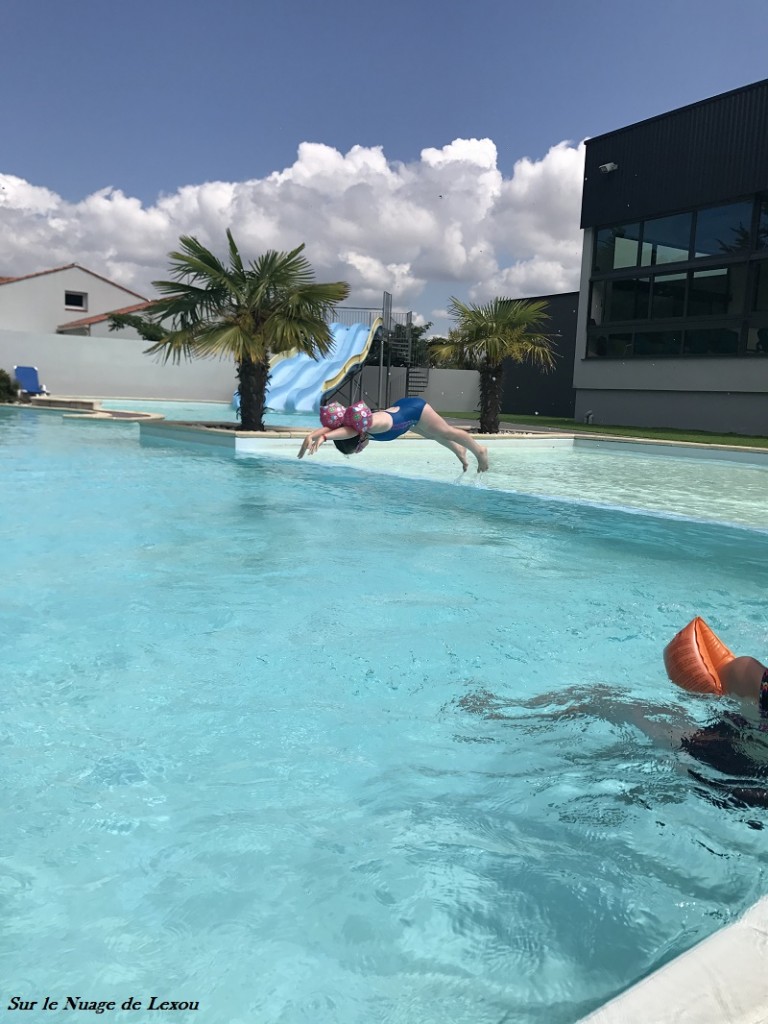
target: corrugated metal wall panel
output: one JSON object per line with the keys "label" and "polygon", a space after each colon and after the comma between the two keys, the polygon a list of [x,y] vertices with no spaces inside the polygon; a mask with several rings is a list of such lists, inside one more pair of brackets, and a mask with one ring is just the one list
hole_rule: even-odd
{"label": "corrugated metal wall panel", "polygon": [[[768,189],[768,80],[587,141],[582,213],[582,227],[631,221],[731,199]],[[611,162],[616,163],[619,169],[609,174],[600,173],[599,166]]]}
{"label": "corrugated metal wall panel", "polygon": [[578,292],[529,297],[526,301],[546,301],[550,319],[544,326],[544,331],[555,339],[557,358],[554,370],[545,373],[538,367],[529,363],[516,363],[511,360],[504,360],[503,394],[501,407],[503,413],[550,416],[571,418],[574,412],[575,396],[573,385],[573,374],[578,308]]}

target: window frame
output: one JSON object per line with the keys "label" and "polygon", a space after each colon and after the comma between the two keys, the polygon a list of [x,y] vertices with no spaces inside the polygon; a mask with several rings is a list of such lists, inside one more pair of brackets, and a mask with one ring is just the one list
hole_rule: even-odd
{"label": "window frame", "polygon": [[[88,312],[88,293],[72,289],[65,289],[64,307],[67,310]],[[69,301],[71,296],[77,296],[83,299],[82,304]]]}
{"label": "window frame", "polygon": [[[757,329],[768,323],[768,309],[756,310],[758,284],[762,275],[768,275],[768,243],[760,249],[759,226],[768,223],[768,191],[753,194],[661,215],[595,227],[593,237],[592,264],[589,280],[589,300],[585,346],[582,359],[620,359],[675,358],[670,354],[635,354],[635,335],[658,332],[680,332],[683,337],[679,358],[711,358],[762,357],[764,353],[748,348]],[[752,212],[748,247],[731,252],[695,256],[695,243],[700,214],[705,211],[752,202]],[[679,261],[643,264],[642,257],[647,223],[683,214],[691,215],[688,257]],[[634,266],[603,270],[595,269],[599,233],[622,227],[638,225],[637,262]],[[729,287],[726,294],[735,295],[739,300],[731,311],[690,312],[696,275],[723,269],[728,273]],[[657,279],[666,275],[684,275],[685,281],[682,314],[654,315],[654,293]],[[694,353],[686,352],[686,332],[720,331],[736,333],[738,338],[735,352]],[[616,283],[634,281],[633,319],[605,319],[611,313],[612,295]],[[734,275],[740,284],[742,296],[730,286]],[[622,356],[607,354],[611,349],[624,351]],[[597,311],[600,315],[600,323],[592,319]],[[646,307],[642,316],[638,315],[642,306]],[[601,347],[605,354],[597,354]],[[602,298],[596,309],[596,300]]]}

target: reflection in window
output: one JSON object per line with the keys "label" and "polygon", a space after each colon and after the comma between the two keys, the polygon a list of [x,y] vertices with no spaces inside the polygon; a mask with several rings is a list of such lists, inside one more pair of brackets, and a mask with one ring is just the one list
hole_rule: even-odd
{"label": "reflection in window", "polygon": [[644,225],[642,253],[642,265],[654,265],[687,260],[689,256],[692,213],[685,213],[646,221]]}
{"label": "reflection in window", "polygon": [[592,283],[591,290],[589,312],[589,326],[598,326],[602,324],[604,320],[606,282],[598,281]]}
{"label": "reflection in window", "polygon": [[768,356],[768,324],[764,323],[762,325],[756,324],[749,327],[747,338],[747,351],[759,355]]}
{"label": "reflection in window", "polygon": [[635,319],[636,313],[636,292],[637,282],[633,279],[625,279],[606,282],[606,292],[605,321],[610,322],[629,320]]}
{"label": "reflection in window", "polygon": [[605,334],[589,335],[587,356],[597,358],[624,358],[632,355],[632,333],[611,333]]}
{"label": "reflection in window", "polygon": [[768,249],[768,199],[764,198],[759,201],[759,213],[756,246],[759,249]]}
{"label": "reflection in window", "polygon": [[676,356],[681,354],[683,331],[661,331],[649,332],[637,332],[634,336],[634,354],[649,356]]}
{"label": "reflection in window", "polygon": [[756,311],[768,311],[768,262],[762,260],[755,268],[756,275],[753,308]]}
{"label": "reflection in window", "polygon": [[686,273],[680,274],[668,274],[658,275],[654,280],[653,285],[651,314],[653,318],[662,318],[683,316],[685,307]]}
{"label": "reflection in window", "polygon": [[729,254],[741,252],[750,248],[751,228],[753,204],[750,200],[699,211],[697,215],[694,249],[695,257]]}
{"label": "reflection in window", "polygon": [[696,355],[732,355],[738,352],[739,331],[725,328],[690,329],[685,332],[685,354]]}
{"label": "reflection in window", "polygon": [[744,264],[704,271],[697,271],[692,274],[689,290],[688,316],[700,316],[741,313],[744,308],[747,274],[747,268]]}
{"label": "reflection in window", "polygon": [[635,303],[636,315],[636,319],[648,319],[649,315],[649,308],[651,289],[651,278],[645,277],[637,280]]}
{"label": "reflection in window", "polygon": [[594,268],[599,271],[607,272],[616,269],[637,265],[638,259],[638,252],[639,224],[635,223],[601,229],[597,232],[596,237]]}
{"label": "reflection in window", "polygon": [[697,316],[727,313],[729,292],[728,271],[724,268],[712,271],[698,272],[693,273],[689,296],[689,304],[688,308],[689,316]]}

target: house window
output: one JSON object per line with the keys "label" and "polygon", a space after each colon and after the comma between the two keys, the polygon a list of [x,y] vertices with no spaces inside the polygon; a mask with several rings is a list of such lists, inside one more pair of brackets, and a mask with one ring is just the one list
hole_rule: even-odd
{"label": "house window", "polygon": [[88,297],[87,293],[71,291],[65,291],[65,308],[87,311],[88,307]]}

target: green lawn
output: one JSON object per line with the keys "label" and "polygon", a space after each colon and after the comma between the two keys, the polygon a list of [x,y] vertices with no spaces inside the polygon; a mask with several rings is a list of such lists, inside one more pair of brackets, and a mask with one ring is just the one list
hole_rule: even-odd
{"label": "green lawn", "polygon": [[[587,424],[570,419],[549,417],[502,414],[500,418],[501,423],[523,428],[530,426],[584,434],[598,434],[708,444],[716,444],[743,447],[768,448],[768,437],[752,437],[733,434],[716,434],[702,431],[680,430],[668,428],[646,428]],[[442,412],[443,417],[466,420],[477,419],[477,413]]]}

